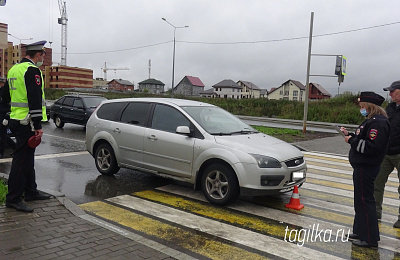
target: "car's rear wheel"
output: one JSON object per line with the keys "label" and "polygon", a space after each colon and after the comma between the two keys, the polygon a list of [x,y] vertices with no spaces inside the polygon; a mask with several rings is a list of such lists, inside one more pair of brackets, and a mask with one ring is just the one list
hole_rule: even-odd
{"label": "car's rear wheel", "polygon": [[105,143],[103,143],[96,149],[95,156],[95,161],[96,167],[101,174],[110,176],[113,175],[118,172],[120,168],[119,167],[116,160],[115,154],[112,148],[109,144]]}
{"label": "car's rear wheel", "polygon": [[207,167],[202,176],[201,181],[201,185],[203,193],[207,200],[214,204],[219,205],[226,205],[238,198],[240,192],[237,178],[235,174],[231,168],[225,165],[221,164],[211,165],[212,166]]}
{"label": "car's rear wheel", "polygon": [[63,128],[64,124],[64,123],[59,116],[55,116],[54,121],[55,124],[57,128]]}

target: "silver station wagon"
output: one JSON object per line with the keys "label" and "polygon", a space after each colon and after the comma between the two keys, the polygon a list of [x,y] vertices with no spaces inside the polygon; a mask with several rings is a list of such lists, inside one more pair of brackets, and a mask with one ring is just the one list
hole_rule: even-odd
{"label": "silver station wagon", "polygon": [[209,202],[219,205],[225,205],[237,199],[239,195],[248,196],[257,196],[287,192],[293,190],[294,186],[305,182],[307,167],[301,151],[290,144],[257,131],[230,113],[216,106],[206,103],[181,99],[159,98],[132,98],[128,99],[115,99],[102,102],[88,120],[86,128],[86,149],[93,155],[97,169],[102,175],[115,175],[121,167],[138,170],[193,184],[195,189],[200,189]]}

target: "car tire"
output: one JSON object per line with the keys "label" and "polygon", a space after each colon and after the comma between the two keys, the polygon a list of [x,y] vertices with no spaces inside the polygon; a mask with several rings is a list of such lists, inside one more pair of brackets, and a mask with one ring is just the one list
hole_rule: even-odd
{"label": "car tire", "polygon": [[201,183],[202,191],[204,195],[208,201],[214,204],[223,206],[228,204],[238,198],[240,191],[238,182],[237,178],[235,174],[231,168],[225,165],[221,164],[217,164],[215,165],[211,165],[205,169],[201,179]]}
{"label": "car tire", "polygon": [[54,122],[57,128],[63,128],[64,124],[65,124],[61,119],[59,116],[55,116],[54,118]]}
{"label": "car tire", "polygon": [[111,146],[107,143],[103,143],[96,149],[95,156],[94,155],[96,167],[99,172],[104,175],[111,176],[117,173],[120,169],[117,163],[116,157],[114,152]]}

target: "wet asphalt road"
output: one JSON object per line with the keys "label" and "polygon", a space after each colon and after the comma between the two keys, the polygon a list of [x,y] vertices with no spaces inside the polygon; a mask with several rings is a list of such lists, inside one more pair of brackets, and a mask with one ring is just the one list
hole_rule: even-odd
{"label": "wet asphalt road", "polygon": [[[38,185],[38,189],[44,191],[48,190],[55,191],[65,194],[66,197],[78,204],[130,193],[169,184],[170,180],[148,174],[126,169],[121,169],[114,177],[102,176],[96,169],[93,157],[86,151],[85,142],[85,128],[81,126],[66,123],[63,129],[57,129],[52,121],[43,124],[44,135],[41,143],[36,150],[35,164],[36,176],[36,181]],[[8,174],[10,170],[11,162],[11,158],[0,163],[0,172]],[[6,148],[6,156],[12,151]]]}

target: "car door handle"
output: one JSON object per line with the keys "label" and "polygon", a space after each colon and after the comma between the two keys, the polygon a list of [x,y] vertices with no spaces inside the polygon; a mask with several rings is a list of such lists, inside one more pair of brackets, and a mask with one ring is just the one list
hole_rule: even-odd
{"label": "car door handle", "polygon": [[149,139],[154,141],[158,139],[155,135],[151,135],[147,137]]}
{"label": "car door handle", "polygon": [[112,131],[116,133],[121,133],[121,130],[118,128],[116,128]]}

